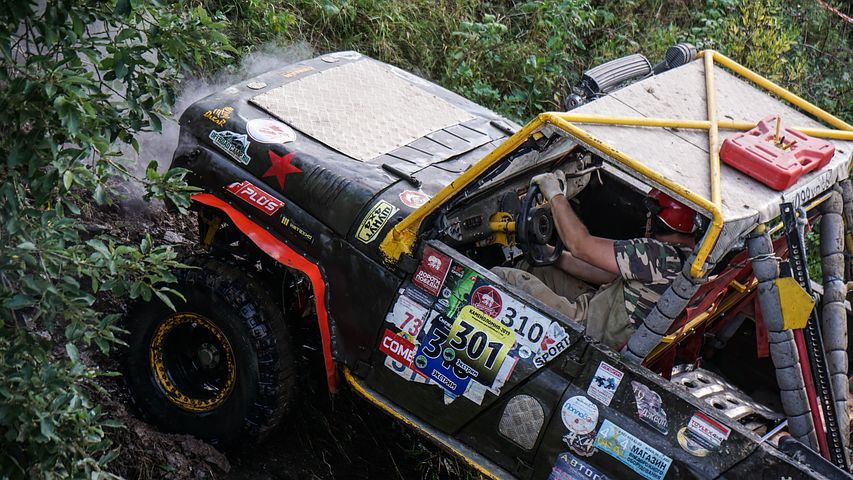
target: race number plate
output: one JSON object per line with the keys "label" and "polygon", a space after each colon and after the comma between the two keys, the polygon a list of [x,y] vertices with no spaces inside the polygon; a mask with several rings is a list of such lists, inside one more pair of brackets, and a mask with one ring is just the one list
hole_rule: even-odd
{"label": "race number plate", "polygon": [[488,387],[492,385],[509,351],[515,342],[515,332],[502,325],[489,316],[469,305],[462,308],[450,331],[447,345],[453,350],[454,362],[457,367],[464,370],[478,382]]}

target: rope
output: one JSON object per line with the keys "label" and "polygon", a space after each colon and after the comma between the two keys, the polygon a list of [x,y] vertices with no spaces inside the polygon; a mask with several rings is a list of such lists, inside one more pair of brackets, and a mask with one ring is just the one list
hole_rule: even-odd
{"label": "rope", "polygon": [[844,21],[848,23],[853,24],[853,18],[845,14],[836,8],[830,5],[823,0],[815,0],[817,3],[826,9],[840,17]]}

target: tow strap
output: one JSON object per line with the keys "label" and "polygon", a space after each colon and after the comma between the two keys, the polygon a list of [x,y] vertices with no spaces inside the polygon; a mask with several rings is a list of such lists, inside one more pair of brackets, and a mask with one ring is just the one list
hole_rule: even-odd
{"label": "tow strap", "polygon": [[[830,379],[820,327],[819,310],[814,308],[803,331],[806,355],[800,352],[800,361],[809,365],[814,382],[814,395],[824,414],[825,432],[817,427],[816,432],[821,448],[828,448],[829,459],[847,472],[848,468],[841,431],[838,424],[838,418],[832,393]],[[809,295],[813,295],[807,267],[804,240],[797,226],[796,212],[791,202],[781,203],[780,208],[784,231],[787,239],[789,260],[792,276]],[[812,415],[817,419],[820,417],[819,412],[813,410]]]}

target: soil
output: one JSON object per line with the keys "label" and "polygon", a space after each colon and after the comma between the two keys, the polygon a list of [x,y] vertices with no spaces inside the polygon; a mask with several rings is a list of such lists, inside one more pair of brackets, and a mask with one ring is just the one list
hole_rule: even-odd
{"label": "soil", "polygon": [[[348,389],[332,396],[326,390],[321,351],[312,334],[311,319],[305,319],[302,324],[291,326],[300,370],[298,400],[278,429],[258,444],[239,451],[221,452],[209,444],[188,435],[166,434],[140,419],[122,377],[103,377],[99,384],[104,390],[95,395],[111,416],[124,424],[124,428],[112,430],[110,436],[120,453],[110,464],[114,473],[130,479],[206,480],[211,479],[246,480],[337,479],[412,479],[479,478],[478,474],[462,463],[439,450]],[[196,215],[181,215],[157,203],[126,200],[109,207],[84,209],[82,216],[86,229],[92,233],[108,233],[124,243],[138,244],[147,232],[160,244],[171,244],[184,255],[198,254]],[[121,371],[121,349],[115,349],[109,358],[92,349],[81,353],[105,371]],[[102,311],[123,312],[132,307],[109,297],[100,299]],[[118,185],[126,190],[128,199],[140,197],[131,187]]]}

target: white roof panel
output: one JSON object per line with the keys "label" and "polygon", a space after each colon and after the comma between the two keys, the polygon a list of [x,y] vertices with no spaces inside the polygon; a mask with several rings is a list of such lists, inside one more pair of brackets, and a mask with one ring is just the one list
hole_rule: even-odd
{"label": "white roof panel", "polygon": [[473,119],[473,115],[414,85],[381,63],[365,59],[315,73],[255,96],[252,102],[289,125],[348,156],[364,162],[395,150],[435,131]]}
{"label": "white roof panel", "polygon": [[[710,190],[708,134],[706,130],[666,129],[655,127],[643,128],[581,124],[581,128],[673,181],[710,200]],[[649,117],[694,120],[707,120],[704,65],[701,59],[686,65],[640,81],[578,108],[573,113],[634,117]],[[760,221],[766,221],[778,215],[778,204],[784,201],[802,202],[824,190],[846,171],[853,149],[853,142],[833,141],[837,152],[827,167],[805,175],[794,185],[783,192],[776,191],[724,164],[720,167],[724,219],[730,221],[751,217],[758,213]],[[718,119],[756,122],[770,115],[781,115],[783,126],[828,127],[785,104],[768,93],[739,78],[720,67],[715,65],[715,88]],[[737,131],[720,129],[719,143],[733,134]]]}

